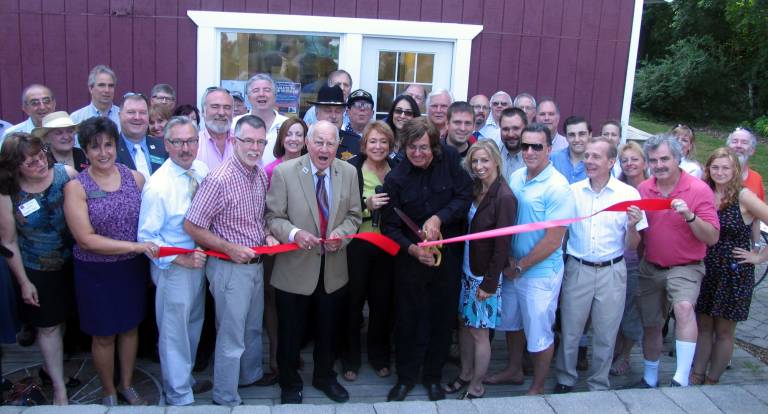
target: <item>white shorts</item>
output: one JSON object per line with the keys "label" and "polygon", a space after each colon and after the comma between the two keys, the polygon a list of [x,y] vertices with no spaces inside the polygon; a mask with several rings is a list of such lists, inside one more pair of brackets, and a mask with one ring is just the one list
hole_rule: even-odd
{"label": "white shorts", "polygon": [[558,272],[550,278],[527,278],[523,277],[515,279],[505,278],[502,284],[502,300],[501,323],[497,325],[496,330],[501,331],[525,331],[528,352],[540,352],[548,348],[554,341],[553,327],[560,289],[563,277],[563,267]]}

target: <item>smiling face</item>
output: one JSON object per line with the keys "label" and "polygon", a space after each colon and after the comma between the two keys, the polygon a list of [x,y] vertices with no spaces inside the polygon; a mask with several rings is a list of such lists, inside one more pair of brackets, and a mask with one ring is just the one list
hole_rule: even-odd
{"label": "smiling face", "polygon": [[607,124],[602,127],[601,136],[605,137],[613,142],[615,146],[618,146],[621,139],[620,131],[618,126],[611,124]]}
{"label": "smiling face", "polygon": [[239,160],[247,167],[252,169],[256,167],[260,161],[265,147],[267,143],[265,128],[254,128],[247,123],[243,123],[240,128],[239,134],[236,138],[235,143],[235,153]]}
{"label": "smiling face", "polygon": [[75,127],[67,127],[65,128],[56,128],[49,131],[45,136],[45,140],[51,147],[54,151],[62,153],[72,150],[74,143]]}
{"label": "smiling face", "polygon": [[451,105],[451,97],[444,93],[430,98],[428,109],[428,114],[429,120],[433,122],[439,129],[446,125],[448,107]]}
{"label": "smiling face", "polygon": [[272,85],[272,83],[266,80],[255,80],[249,86],[248,95],[248,99],[251,104],[254,111],[266,111],[271,110],[274,106],[276,97]]}
{"label": "smiling face", "polygon": [[551,133],[553,137],[557,134],[557,129],[559,125],[560,117],[556,106],[553,102],[549,101],[545,101],[540,103],[536,117],[536,121],[545,125],[549,128]]}
{"label": "smiling face", "polygon": [[469,103],[473,108],[475,116],[475,129],[481,129],[485,123],[489,114],[490,109],[490,105],[489,101],[487,97],[483,95],[477,95],[472,97]]}
{"label": "smiling face", "polygon": [[523,110],[526,114],[528,123],[533,123],[536,116],[536,107],[531,99],[527,97],[523,96],[518,99],[518,103],[517,107]]}
{"label": "smiling face", "polygon": [[285,150],[285,156],[288,158],[294,158],[300,154],[304,146],[305,138],[304,128],[298,123],[294,123],[288,130],[283,140],[283,147]]}
{"label": "smiling face", "polygon": [[666,143],[662,143],[654,150],[648,150],[648,162],[650,166],[652,174],[656,177],[657,180],[666,181],[676,181],[680,174],[679,161],[674,156],[672,151]]}
{"label": "smiling face", "polygon": [[498,122],[501,112],[508,107],[512,106],[512,101],[508,95],[502,93],[495,95],[491,98],[490,103],[491,108],[494,119]]}
{"label": "smiling face", "polygon": [[577,155],[584,154],[588,140],[591,136],[586,123],[582,122],[576,124],[568,125],[566,129],[566,136],[569,146],[569,150],[572,154]]}
{"label": "smiling face", "polygon": [[414,113],[410,103],[406,99],[402,99],[397,102],[394,108],[393,113],[393,123],[396,129],[400,130],[406,122],[414,117]]}
{"label": "smiling face", "polygon": [[204,104],[204,118],[206,127],[215,133],[219,134],[223,134],[229,131],[233,115],[233,99],[230,94],[224,91],[213,91],[206,96]]}
{"label": "smiling face", "polygon": [[535,132],[529,131],[522,134],[522,143],[523,159],[528,169],[528,173],[531,177],[539,174],[549,163],[549,159],[551,152],[551,148],[548,144],[545,132]]}
{"label": "smiling face", "polygon": [[709,176],[716,184],[725,185],[729,183],[734,178],[734,166],[729,157],[720,157],[713,160],[710,164],[708,170]]}
{"label": "smiling face", "polygon": [[620,164],[624,175],[628,178],[634,178],[638,176],[643,176],[646,168],[646,163],[643,155],[632,149],[625,149],[620,156]]}
{"label": "smiling face", "polygon": [[681,145],[682,153],[684,157],[688,157],[692,146],[693,138],[689,133],[681,131],[676,134],[676,138]]}
{"label": "smiling face", "polygon": [[470,163],[473,174],[480,180],[485,183],[490,183],[496,180],[498,173],[498,167],[496,163],[490,155],[485,149],[478,149],[472,153]]}
{"label": "smiling face", "polygon": [[368,133],[364,150],[367,158],[375,162],[380,162],[386,159],[390,151],[390,141],[387,136],[377,130],[372,128],[369,133]]}
{"label": "smiling face", "polygon": [[32,120],[34,125],[40,126],[44,117],[55,110],[56,102],[48,88],[41,86],[33,86],[28,89],[24,98],[24,102],[22,109]]}
{"label": "smiling face", "polygon": [[755,149],[752,145],[752,138],[748,132],[741,130],[737,130],[732,133],[728,141],[728,147],[736,153],[739,158],[743,166],[754,153]]}
{"label": "smiling face", "polygon": [[456,147],[463,147],[467,142],[469,137],[472,133],[474,125],[474,114],[467,112],[454,112],[451,117],[450,121],[448,123],[448,134],[447,139],[449,144]]}
{"label": "smiling face", "polygon": [[306,143],[309,156],[314,166],[319,170],[325,170],[330,167],[335,157],[336,151],[339,143],[336,135],[337,131],[336,127],[327,121],[318,121],[314,128],[311,136],[309,136]]}
{"label": "smiling face", "polygon": [[601,141],[597,141],[586,144],[584,163],[587,177],[593,180],[607,180],[610,176],[615,160],[608,157],[609,148],[611,144]]}
{"label": "smiling face", "polygon": [[162,137],[165,125],[169,121],[161,116],[156,115],[149,118],[149,135],[156,137]]}
{"label": "smiling face", "polygon": [[406,156],[414,167],[425,169],[429,166],[433,159],[433,154],[430,146],[429,135],[425,132],[422,137],[406,146]]}
{"label": "smiling face", "polygon": [[504,116],[500,121],[500,136],[504,145],[511,154],[515,154],[520,151],[521,137],[522,131],[525,127],[525,124],[523,120],[518,114],[514,116]]}
{"label": "smiling face", "polygon": [[93,138],[89,145],[85,149],[85,154],[90,164],[90,168],[94,168],[103,171],[110,169],[114,167],[116,156],[116,141],[115,137],[102,133]]}
{"label": "smiling face", "polygon": [[169,130],[169,137],[164,140],[165,144],[165,148],[173,162],[184,169],[189,169],[197,156],[198,146],[198,135],[193,125],[188,124],[176,125]]}
{"label": "smiling face", "polygon": [[119,114],[121,126],[121,130],[126,137],[136,140],[142,138],[147,134],[149,123],[149,113],[146,101],[140,98],[135,99],[131,98],[127,98],[124,102]]}

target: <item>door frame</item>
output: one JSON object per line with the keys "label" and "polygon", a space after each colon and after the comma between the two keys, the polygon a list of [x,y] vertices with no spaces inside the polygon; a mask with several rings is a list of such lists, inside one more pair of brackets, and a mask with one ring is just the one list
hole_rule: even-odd
{"label": "door frame", "polygon": [[[220,59],[219,36],[222,31],[243,31],[273,33],[331,34],[340,36],[339,57],[338,67],[349,72],[355,84],[359,85],[361,76],[363,37],[395,38],[402,39],[447,41],[454,43],[451,73],[451,91],[456,100],[467,100],[472,40],[484,29],[482,25],[395,20],[293,15],[200,11],[189,10],[186,15],[198,26],[197,35],[197,102],[201,100],[206,88],[212,85],[218,85],[220,81]],[[331,28],[343,28],[345,32],[330,30]]]}

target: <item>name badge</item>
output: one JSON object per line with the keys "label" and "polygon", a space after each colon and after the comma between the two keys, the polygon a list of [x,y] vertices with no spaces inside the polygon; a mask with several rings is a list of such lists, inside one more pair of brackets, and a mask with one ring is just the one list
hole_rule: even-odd
{"label": "name badge", "polygon": [[107,196],[107,193],[103,191],[99,190],[95,191],[89,192],[87,194],[87,198],[90,199],[103,198]]}
{"label": "name badge", "polygon": [[158,156],[152,155],[150,155],[150,162],[156,164],[161,164],[166,160],[163,158]]}
{"label": "name badge", "polygon": [[40,209],[41,207],[36,199],[33,199],[27,202],[26,202],[19,206],[19,210],[24,217],[27,217]]}

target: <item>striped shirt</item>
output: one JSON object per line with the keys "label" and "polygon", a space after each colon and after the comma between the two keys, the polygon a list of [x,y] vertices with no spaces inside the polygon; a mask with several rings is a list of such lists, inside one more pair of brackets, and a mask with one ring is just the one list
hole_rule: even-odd
{"label": "striped shirt", "polygon": [[242,164],[236,154],[226,160],[205,178],[196,194],[186,215],[186,219],[198,226],[209,230],[217,236],[227,241],[238,245],[251,247],[264,245],[266,233],[265,204],[268,181],[264,170],[258,166],[251,170]]}

